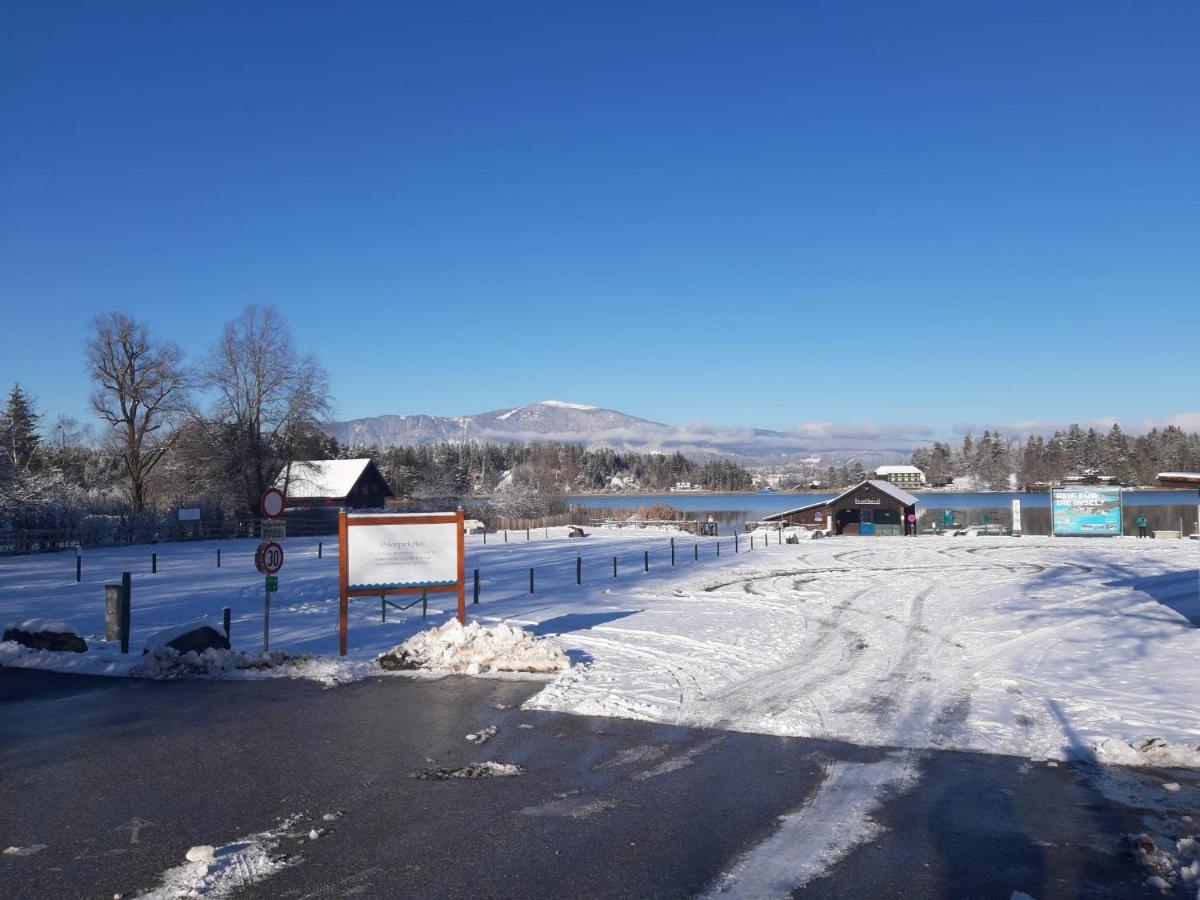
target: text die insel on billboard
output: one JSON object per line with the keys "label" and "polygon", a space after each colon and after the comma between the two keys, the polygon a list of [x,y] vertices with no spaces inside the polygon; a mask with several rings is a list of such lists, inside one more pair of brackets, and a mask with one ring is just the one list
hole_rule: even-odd
{"label": "text die insel on billboard", "polygon": [[1064,536],[1120,535],[1122,531],[1122,491],[1118,488],[1097,487],[1081,489],[1058,489],[1051,491],[1052,534]]}

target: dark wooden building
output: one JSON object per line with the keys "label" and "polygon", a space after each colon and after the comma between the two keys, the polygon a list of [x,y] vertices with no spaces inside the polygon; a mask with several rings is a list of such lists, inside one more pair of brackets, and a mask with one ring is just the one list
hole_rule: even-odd
{"label": "dark wooden building", "polygon": [[342,460],[296,461],[283,471],[274,485],[285,493],[287,508],[308,508],[327,507],[353,509],[383,509],[386,500],[393,497],[394,493],[384,477],[370,458]]}
{"label": "dark wooden building", "polygon": [[[914,534],[917,498],[897,486],[881,480],[867,480],[831,499],[812,503],[801,507],[768,516],[763,520],[826,530],[834,534],[889,535]],[[915,517],[912,524],[908,520],[909,515]]]}

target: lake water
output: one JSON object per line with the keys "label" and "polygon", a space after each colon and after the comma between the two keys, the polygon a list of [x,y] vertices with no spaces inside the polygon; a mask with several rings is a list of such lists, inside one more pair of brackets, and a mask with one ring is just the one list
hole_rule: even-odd
{"label": "lake water", "polygon": [[[711,515],[724,526],[738,527],[769,515],[832,498],[838,492],[786,493],[763,492],[759,493],[642,495],[626,494],[568,497],[566,502],[598,510],[611,509],[629,510],[656,504],[669,505],[689,518],[704,518]],[[956,514],[955,521],[964,524],[979,524],[986,513],[992,523],[1011,524],[1011,500],[1020,498],[1024,530],[1029,533],[1049,533],[1050,495],[1044,492],[963,492],[917,491],[919,527],[948,510]],[[1137,514],[1147,514],[1152,529],[1178,529],[1181,518],[1188,533],[1196,530],[1197,506],[1200,495],[1196,491],[1128,490],[1122,494],[1128,533]]]}

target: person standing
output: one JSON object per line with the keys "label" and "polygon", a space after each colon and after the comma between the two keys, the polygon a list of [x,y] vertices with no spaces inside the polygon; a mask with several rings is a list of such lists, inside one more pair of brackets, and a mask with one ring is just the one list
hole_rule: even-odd
{"label": "person standing", "polygon": [[1135,521],[1138,531],[1138,538],[1144,538],[1148,537],[1147,529],[1148,525],[1148,521],[1146,515],[1140,515],[1136,517]]}

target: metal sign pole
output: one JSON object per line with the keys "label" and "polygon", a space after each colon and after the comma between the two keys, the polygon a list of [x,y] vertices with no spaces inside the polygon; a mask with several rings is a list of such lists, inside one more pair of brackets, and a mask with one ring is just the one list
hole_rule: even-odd
{"label": "metal sign pole", "polygon": [[[270,591],[266,580],[264,583],[264,617],[263,640],[263,650],[264,654],[268,652],[269,648],[269,626],[270,604]],[[269,579],[270,575],[265,577]]]}

